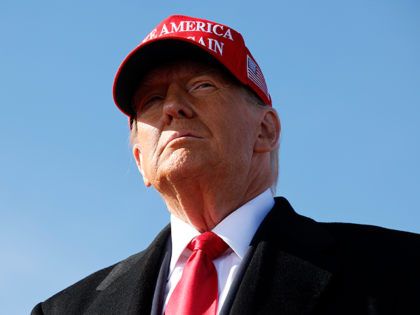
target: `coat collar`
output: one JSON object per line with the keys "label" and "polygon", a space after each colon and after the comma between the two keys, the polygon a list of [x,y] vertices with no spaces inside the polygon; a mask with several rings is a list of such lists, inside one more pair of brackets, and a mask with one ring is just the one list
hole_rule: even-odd
{"label": "coat collar", "polygon": [[250,259],[248,267],[244,275],[233,303],[230,314],[272,314],[277,313],[285,315],[292,314],[310,314],[324,292],[336,269],[336,263],[325,256],[323,252],[335,244],[334,240],[321,226],[311,219],[296,214],[285,198],[276,198],[276,204],[264,220],[251,243],[250,248],[254,247],[254,253]]}
{"label": "coat collar", "polygon": [[[249,258],[249,264],[238,287],[237,295],[233,297],[232,307],[229,314],[270,314],[277,313],[285,315],[294,314],[310,314],[327,287],[336,269],[335,263],[322,254],[334,245],[334,240],[321,226],[311,219],[296,214],[285,198],[276,198],[276,204],[264,220],[251,243],[250,247],[253,253]],[[157,278],[162,260],[162,253],[170,234],[169,224],[146,250],[127,259],[117,265],[97,288],[98,295],[84,315],[103,314],[150,314]]]}

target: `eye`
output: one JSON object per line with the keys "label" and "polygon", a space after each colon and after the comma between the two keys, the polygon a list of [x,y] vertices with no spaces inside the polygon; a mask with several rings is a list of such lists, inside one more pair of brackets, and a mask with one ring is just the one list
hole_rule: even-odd
{"label": "eye", "polygon": [[163,99],[163,97],[159,96],[153,96],[149,98],[144,102],[143,109],[146,106],[150,105],[158,101]]}
{"label": "eye", "polygon": [[153,104],[158,104],[156,103],[163,99],[163,97],[158,95],[156,95],[144,99],[141,103],[140,107],[138,108],[140,112],[143,112],[148,110],[156,106]]}
{"label": "eye", "polygon": [[146,102],[146,105],[148,103],[152,103],[161,99],[162,99],[162,98],[158,96],[154,96],[156,97],[153,97]]}
{"label": "eye", "polygon": [[198,90],[206,90],[215,88],[215,85],[211,82],[206,82],[200,81],[202,82],[196,82],[198,83],[194,84],[191,90],[191,91]]}
{"label": "eye", "polygon": [[198,88],[202,88],[210,87],[214,86],[208,83],[203,83],[205,84],[201,84]]}

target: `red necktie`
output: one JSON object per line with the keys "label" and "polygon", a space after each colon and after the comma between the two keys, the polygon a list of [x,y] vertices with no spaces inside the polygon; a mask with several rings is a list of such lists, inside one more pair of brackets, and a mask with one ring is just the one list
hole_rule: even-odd
{"label": "red necktie", "polygon": [[165,309],[165,315],[215,315],[217,310],[218,292],[218,282],[217,273],[213,260],[226,250],[229,246],[215,234],[211,232],[206,232],[193,239],[187,247],[193,252],[186,264],[181,278],[174,290]]}

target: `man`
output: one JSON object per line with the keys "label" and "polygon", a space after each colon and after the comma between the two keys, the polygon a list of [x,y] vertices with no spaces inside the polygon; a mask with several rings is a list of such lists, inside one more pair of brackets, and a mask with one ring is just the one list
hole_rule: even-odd
{"label": "man", "polygon": [[133,153],[146,186],[153,186],[163,197],[171,214],[171,224],[163,230],[146,250],[108,268],[98,271],[35,307],[32,314],[318,314],[420,314],[420,307],[418,303],[420,276],[419,235],[369,226],[319,223],[296,214],[284,198],[273,198],[269,190],[274,191],[277,179],[277,154],[280,124],[276,111],[271,106],[271,101],[261,69],[245,45],[242,36],[231,28],[214,22],[183,16],[171,16],[159,24],[124,61],[117,73],[114,84],[114,99],[121,111],[129,116]]}

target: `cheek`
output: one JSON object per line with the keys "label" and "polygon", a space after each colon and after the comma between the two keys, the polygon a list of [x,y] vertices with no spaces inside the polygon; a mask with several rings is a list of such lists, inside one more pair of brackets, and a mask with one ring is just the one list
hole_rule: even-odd
{"label": "cheek", "polygon": [[138,127],[139,139],[140,148],[143,158],[148,161],[153,158],[154,153],[158,145],[160,137],[160,133],[159,129],[151,125],[140,123],[138,123]]}
{"label": "cheek", "polygon": [[235,163],[248,161],[252,154],[253,150],[252,131],[243,120],[233,119],[226,116],[221,120],[220,120],[218,125],[213,127],[217,148],[216,150],[220,152],[224,159],[231,162],[236,161]]}
{"label": "cheek", "polygon": [[231,144],[236,147],[241,146],[249,144],[254,138],[256,130],[255,121],[253,115],[247,110],[242,108],[238,108],[240,109],[227,111],[223,112],[223,119],[222,124],[219,128],[220,132],[232,142]]}

